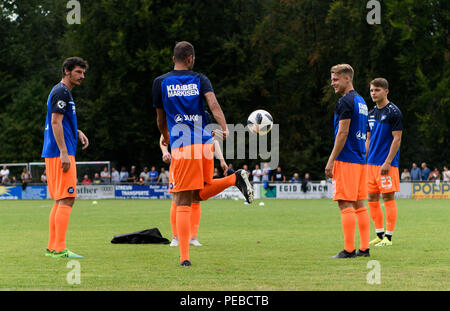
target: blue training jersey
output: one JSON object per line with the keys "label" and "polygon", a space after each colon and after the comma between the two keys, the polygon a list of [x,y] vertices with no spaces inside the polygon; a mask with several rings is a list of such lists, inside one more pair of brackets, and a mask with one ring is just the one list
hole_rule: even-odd
{"label": "blue training jersey", "polygon": [[[370,133],[370,143],[367,163],[371,165],[382,165],[388,156],[393,139],[392,131],[396,131],[403,130],[402,118],[402,114],[398,107],[393,104],[390,101],[386,106],[379,110],[376,105],[369,113],[368,122],[368,130]],[[391,166],[398,167],[399,163],[400,147],[392,161]]]}
{"label": "blue training jersey", "polygon": [[69,155],[75,156],[77,147],[78,133],[76,113],[75,104],[70,89],[63,83],[61,82],[54,86],[49,95],[47,103],[47,111],[44,135],[44,143],[41,157],[45,158],[52,157],[60,157],[60,151],[55,139],[51,123],[52,117],[52,113],[59,113],[64,115],[62,123],[66,147]]}
{"label": "blue training jersey", "polygon": [[184,146],[195,144],[213,144],[211,131],[205,129],[209,122],[207,114],[205,110],[204,95],[209,92],[214,92],[211,84],[208,78],[202,74],[187,70],[174,70],[156,78],[153,83],[153,108],[163,108],[166,113],[166,117],[170,138],[170,146],[172,150]]}
{"label": "blue training jersey", "polygon": [[338,132],[340,120],[351,119],[348,136],[344,146],[342,150],[336,159],[340,161],[361,164],[366,164],[365,152],[366,154],[365,144],[367,129],[367,124],[368,108],[363,98],[354,90],[351,90],[339,99],[336,105],[334,116],[335,139]]}

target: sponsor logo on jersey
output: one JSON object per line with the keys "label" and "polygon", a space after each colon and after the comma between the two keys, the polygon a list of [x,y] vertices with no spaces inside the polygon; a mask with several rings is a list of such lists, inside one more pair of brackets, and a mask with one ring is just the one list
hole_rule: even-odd
{"label": "sponsor logo on jersey", "polygon": [[178,114],[176,115],[175,115],[174,119],[176,123],[182,123],[184,121],[196,122],[199,121],[200,117],[199,115],[184,115]]}
{"label": "sponsor logo on jersey", "polygon": [[359,109],[359,113],[364,115],[367,116],[368,114],[368,109],[366,104],[362,103],[358,103]]}
{"label": "sponsor logo on jersey", "polygon": [[366,135],[367,137],[366,133],[361,133],[363,132],[359,131],[356,133],[356,138],[360,140],[366,140]]}
{"label": "sponsor logo on jersey", "polygon": [[60,109],[64,109],[66,106],[66,102],[62,101],[64,100],[59,100],[57,103],[57,107]]}
{"label": "sponsor logo on jersey", "polygon": [[182,85],[184,84],[168,85],[167,88],[167,94],[169,98],[174,97],[194,96],[200,94],[197,84],[190,83],[192,84],[188,84]]}

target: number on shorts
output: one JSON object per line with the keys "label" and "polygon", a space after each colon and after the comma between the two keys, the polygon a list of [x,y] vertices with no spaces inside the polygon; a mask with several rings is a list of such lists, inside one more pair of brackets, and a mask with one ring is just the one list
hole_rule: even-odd
{"label": "number on shorts", "polygon": [[391,176],[382,176],[381,179],[381,184],[382,188],[391,188],[392,186]]}

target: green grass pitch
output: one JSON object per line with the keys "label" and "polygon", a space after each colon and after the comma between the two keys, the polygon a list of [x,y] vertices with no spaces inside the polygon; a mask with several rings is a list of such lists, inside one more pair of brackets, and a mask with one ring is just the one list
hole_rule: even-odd
{"label": "green grass pitch", "polygon": [[[386,290],[450,290],[450,272],[449,231],[450,205],[448,200],[398,200],[398,218],[392,248],[371,248],[371,258],[333,259],[329,257],[343,249],[343,237],[338,207],[330,200],[265,200],[265,206],[259,206],[260,199],[246,206],[241,200],[213,200],[202,203],[202,215],[198,237],[203,247],[190,247],[191,267],[179,267],[179,249],[168,245],[119,245],[109,243],[114,235],[158,227],[165,238],[171,239],[169,219],[170,200],[99,200],[96,206],[90,201],[77,201],[72,212],[67,238],[67,247],[86,257],[80,260],[80,284],[68,284],[66,277],[73,268],[67,267],[68,259],[55,259],[44,256],[48,235],[48,217],[53,201],[0,201],[0,290],[154,290],[158,291],[199,290],[203,291],[266,290],[294,291],[347,290],[379,291]],[[366,267],[369,260],[379,261],[381,284],[368,284],[366,276],[373,269]],[[371,239],[375,236],[372,224]],[[359,244],[358,232],[355,237]]]}

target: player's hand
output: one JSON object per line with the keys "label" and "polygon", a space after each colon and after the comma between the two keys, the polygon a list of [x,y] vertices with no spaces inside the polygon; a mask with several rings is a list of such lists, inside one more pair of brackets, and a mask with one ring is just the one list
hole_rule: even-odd
{"label": "player's hand", "polygon": [[70,167],[71,164],[67,152],[60,154],[61,164],[61,168],[62,168],[64,173],[68,171]]}
{"label": "player's hand", "polygon": [[89,141],[86,135],[80,130],[78,130],[78,133],[79,139],[82,144],[82,150],[85,150],[89,145]]}
{"label": "player's hand", "polygon": [[167,153],[163,153],[162,158],[163,162],[164,162],[168,164],[171,162],[171,155],[168,151]]}
{"label": "player's hand", "polygon": [[391,166],[391,164],[385,162],[381,167],[381,175],[387,175],[389,173]]}
{"label": "player's hand", "polygon": [[222,140],[227,140],[225,139],[229,136],[229,132],[227,128],[225,131],[223,131],[218,129],[214,129],[216,130],[213,130],[212,135],[214,137],[217,139]]}
{"label": "player's hand", "polygon": [[334,164],[334,161],[328,161],[328,162],[325,168],[325,174],[328,178],[332,178],[333,177],[332,173]]}
{"label": "player's hand", "polygon": [[228,170],[228,166],[224,160],[222,160],[221,159],[220,164],[225,176],[226,176]]}

